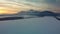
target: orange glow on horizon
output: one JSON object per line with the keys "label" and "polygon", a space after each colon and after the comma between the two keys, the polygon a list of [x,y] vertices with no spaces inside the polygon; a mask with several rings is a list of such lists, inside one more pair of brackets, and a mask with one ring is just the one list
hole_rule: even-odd
{"label": "orange glow on horizon", "polygon": [[8,10],[4,10],[0,9],[0,14],[13,14],[18,13],[13,11]]}

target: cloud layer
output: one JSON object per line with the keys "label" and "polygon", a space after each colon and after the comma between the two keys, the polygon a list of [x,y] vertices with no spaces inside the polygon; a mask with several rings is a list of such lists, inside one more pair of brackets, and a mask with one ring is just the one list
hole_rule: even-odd
{"label": "cloud layer", "polygon": [[[50,10],[55,12],[60,12],[60,4],[59,3],[60,3],[60,0],[0,0],[0,14],[14,14],[20,12],[20,11],[25,11],[25,10],[34,9],[34,10],[40,10],[40,11],[43,10],[44,11],[44,10]],[[2,11],[4,11],[2,12]],[[8,13],[8,12],[10,12]],[[3,12],[4,12],[4,13]],[[5,13],[6,12],[6,13]]]}

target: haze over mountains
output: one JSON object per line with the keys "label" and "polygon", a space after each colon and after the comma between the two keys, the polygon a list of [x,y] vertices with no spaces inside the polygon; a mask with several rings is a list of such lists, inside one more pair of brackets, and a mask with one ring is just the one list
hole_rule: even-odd
{"label": "haze over mountains", "polygon": [[8,20],[21,19],[29,18],[33,18],[38,17],[36,18],[40,17],[43,17],[48,16],[53,17],[59,20],[60,20],[59,16],[60,18],[60,13],[55,13],[51,11],[41,11],[33,10],[29,10],[27,11],[22,11],[16,14],[7,15],[9,14],[5,15],[0,15],[0,20]]}
{"label": "haze over mountains", "polygon": [[38,16],[42,16],[46,15],[47,16],[60,16],[60,13],[55,13],[51,11],[46,10],[48,11],[43,11],[33,10],[29,10],[27,11],[22,11],[19,13],[17,14],[22,15],[33,15]]}

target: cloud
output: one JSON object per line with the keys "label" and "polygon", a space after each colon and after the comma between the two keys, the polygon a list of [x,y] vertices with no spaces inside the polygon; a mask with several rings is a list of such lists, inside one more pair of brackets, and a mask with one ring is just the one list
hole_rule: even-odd
{"label": "cloud", "polygon": [[11,12],[11,13],[14,12],[18,13],[19,11],[23,11],[32,9],[37,10],[51,10],[55,12],[55,11],[58,12],[60,11],[59,4],[60,3],[59,0],[0,0],[0,7],[5,7],[2,9],[7,8],[4,10],[7,10]]}
{"label": "cloud", "polygon": [[[48,10],[46,9],[52,10],[58,12],[60,11],[60,0],[15,0],[13,1],[19,3],[23,3],[23,4],[32,6],[32,5],[36,7],[38,6],[39,8],[39,10]],[[11,0],[11,1],[12,1],[13,0]]]}

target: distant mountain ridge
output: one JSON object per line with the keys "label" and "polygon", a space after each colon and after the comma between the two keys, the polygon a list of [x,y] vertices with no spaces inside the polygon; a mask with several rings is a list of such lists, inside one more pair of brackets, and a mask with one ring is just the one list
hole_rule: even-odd
{"label": "distant mountain ridge", "polygon": [[19,13],[17,14],[24,15],[29,15],[41,17],[47,16],[51,16],[56,18],[56,19],[60,20],[60,18],[57,17],[60,17],[60,13],[55,13],[51,11],[40,11],[34,10],[30,10],[28,11],[22,11]]}
{"label": "distant mountain ridge", "polygon": [[[2,16],[3,17],[4,16],[4,18],[0,18],[0,20],[2,20],[2,21],[6,19],[7,20],[11,20],[18,19],[31,18],[38,17],[51,16],[57,19],[58,20],[60,20],[60,13],[55,13],[51,11],[43,11],[33,10],[29,10],[27,11],[22,11],[17,14],[12,15],[0,15],[0,17]],[[5,17],[5,16],[9,16],[9,17]],[[11,16],[12,17],[10,17],[10,16]]]}
{"label": "distant mountain ridge", "polygon": [[19,13],[17,14],[20,15],[30,15],[41,16],[60,16],[60,13],[55,13],[51,11],[40,11],[34,10],[30,10],[28,11],[22,11]]}

